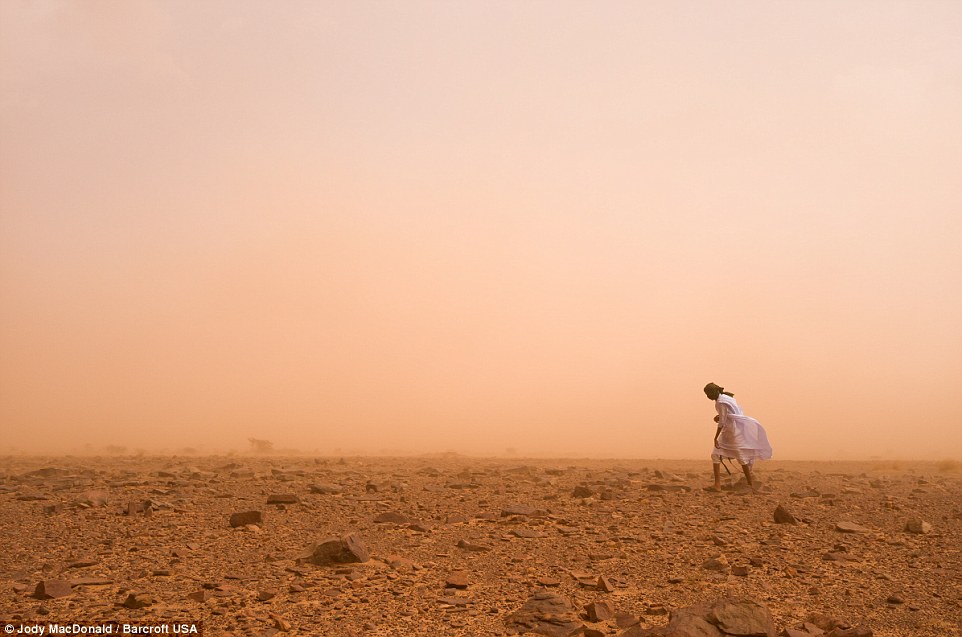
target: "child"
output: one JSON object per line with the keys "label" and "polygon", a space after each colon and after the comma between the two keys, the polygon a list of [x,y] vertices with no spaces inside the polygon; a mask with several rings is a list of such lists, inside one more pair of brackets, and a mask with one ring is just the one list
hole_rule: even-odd
{"label": "child", "polygon": [[753,489],[752,467],[754,460],[766,460],[772,458],[772,450],[765,431],[761,424],[755,419],[745,416],[735,400],[732,393],[724,391],[724,388],[709,382],[703,389],[709,399],[715,401],[715,407],[718,414],[714,419],[718,424],[714,439],[714,448],[712,453],[714,485],[708,489],[715,491],[721,491],[720,476],[720,465],[723,458],[737,459],[742,468],[749,487]]}

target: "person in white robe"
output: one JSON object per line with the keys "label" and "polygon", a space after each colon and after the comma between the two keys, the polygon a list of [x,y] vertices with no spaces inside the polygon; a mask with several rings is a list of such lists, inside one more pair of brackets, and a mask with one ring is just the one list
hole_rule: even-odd
{"label": "person in white robe", "polygon": [[766,460],[772,458],[772,449],[763,426],[756,420],[745,415],[735,400],[734,395],[715,383],[709,383],[703,388],[706,396],[715,402],[717,428],[714,439],[714,447],[712,454],[714,484],[711,489],[717,491],[721,490],[720,475],[720,466],[724,458],[737,460],[741,466],[749,487],[753,489],[752,467],[756,460]]}

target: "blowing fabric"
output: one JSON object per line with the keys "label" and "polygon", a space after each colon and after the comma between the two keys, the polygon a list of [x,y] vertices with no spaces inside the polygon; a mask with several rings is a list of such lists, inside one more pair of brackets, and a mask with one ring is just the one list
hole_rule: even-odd
{"label": "blowing fabric", "polygon": [[718,425],[721,429],[716,446],[712,453],[713,461],[720,462],[720,458],[730,458],[738,460],[741,465],[751,464],[756,460],[766,460],[771,458],[773,453],[763,426],[753,418],[745,416],[733,397],[723,394],[715,400],[715,406],[719,416]]}

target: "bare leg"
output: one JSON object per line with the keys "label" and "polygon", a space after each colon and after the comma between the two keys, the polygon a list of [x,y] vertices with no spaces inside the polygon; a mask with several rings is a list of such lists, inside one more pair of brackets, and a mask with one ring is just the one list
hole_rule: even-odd
{"label": "bare leg", "polygon": [[713,472],[714,484],[711,490],[716,491],[721,491],[720,474],[720,463],[713,463]]}
{"label": "bare leg", "polygon": [[742,469],[746,479],[748,486],[753,489],[754,488],[751,467],[751,465],[742,465]]}

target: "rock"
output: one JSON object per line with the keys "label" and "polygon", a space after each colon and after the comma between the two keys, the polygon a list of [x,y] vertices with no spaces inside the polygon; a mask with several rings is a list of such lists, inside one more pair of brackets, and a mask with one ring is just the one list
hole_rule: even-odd
{"label": "rock", "polygon": [[470,586],[467,572],[463,571],[455,571],[448,575],[445,582],[445,588],[466,589]]}
{"label": "rock", "polygon": [[587,604],[584,608],[589,621],[594,622],[605,621],[614,617],[614,609],[610,603],[606,601],[599,601]]}
{"label": "rock", "polygon": [[46,467],[25,473],[23,477],[42,478],[62,477],[70,474],[69,470],[56,467]]}
{"label": "rock", "polygon": [[852,628],[836,628],[827,633],[824,637],[873,637],[874,634],[872,630],[866,627],[860,626]]}
{"label": "rock", "polygon": [[748,599],[727,599],[714,604],[706,618],[726,634],[730,635],[766,637],[774,637],[775,630],[771,613],[767,607],[756,601]]}
{"label": "rock", "polygon": [[107,506],[109,497],[106,491],[100,490],[92,490],[82,493],[78,501],[78,503],[82,506],[90,508],[95,507],[102,507]]}
{"label": "rock", "polygon": [[395,511],[381,513],[375,517],[373,521],[376,523],[385,523],[406,524],[410,522],[410,519],[403,515]]}
{"label": "rock", "polygon": [[279,615],[274,613],[270,613],[269,616],[274,622],[274,627],[278,630],[283,632],[287,632],[291,630],[292,626],[285,618]]}
{"label": "rock", "polygon": [[263,602],[268,601],[272,599],[277,596],[277,591],[271,590],[260,590],[257,595],[257,600]]}
{"label": "rock", "polygon": [[748,577],[750,570],[750,565],[735,565],[737,566],[732,566],[731,571],[732,575],[743,577]]}
{"label": "rock", "polygon": [[621,633],[621,637],[726,637],[730,635],[742,637],[775,637],[775,629],[770,611],[762,604],[750,599],[740,599],[726,598],[713,603],[705,603],[690,607],[679,609],[671,612],[668,625],[660,628],[646,629],[636,626]]}
{"label": "rock", "polygon": [[614,587],[608,577],[603,576],[599,576],[597,583],[597,589],[606,593],[611,593],[615,591]]}
{"label": "rock", "polygon": [[369,554],[366,548],[358,536],[354,534],[349,534],[339,538],[329,538],[312,548],[311,553],[304,560],[316,565],[325,566],[335,564],[361,563],[369,561]]}
{"label": "rock", "polygon": [[836,523],[835,527],[837,531],[845,533],[867,533],[872,530],[852,522],[845,521],[841,521]]}
{"label": "rock", "polygon": [[40,501],[49,499],[49,497],[34,489],[27,488],[19,490],[15,498],[15,499],[21,501]]}
{"label": "rock", "polygon": [[774,522],[780,524],[797,524],[797,519],[780,504],[779,504],[774,511]]}
{"label": "rock", "polygon": [[516,537],[530,539],[537,538],[542,538],[546,535],[542,532],[537,530],[526,528],[521,528],[519,529],[513,529],[510,533]]}
{"label": "rock", "polygon": [[720,554],[712,557],[702,564],[702,568],[713,571],[727,573],[730,569],[730,565],[727,559],[724,555]]}
{"label": "rock", "polygon": [[594,495],[594,491],[588,487],[583,485],[580,485],[575,487],[573,491],[572,496],[578,498],[586,498],[590,497]]}
{"label": "rock", "polygon": [[188,599],[199,602],[205,602],[214,596],[213,592],[209,590],[200,590],[188,594]]}
{"label": "rock", "polygon": [[152,596],[146,593],[138,592],[131,592],[122,604],[125,607],[131,609],[139,609],[144,608],[153,604],[154,600]]}
{"label": "rock", "polygon": [[474,599],[454,596],[446,596],[438,598],[438,602],[448,606],[461,607],[465,607],[474,603]]}
{"label": "rock", "polygon": [[505,628],[508,634],[525,634],[532,633],[549,637],[569,637],[576,634],[584,628],[584,624],[579,620],[573,607],[567,599],[554,593],[545,591],[536,593],[525,602],[522,607],[507,616],[505,620]]}
{"label": "rock", "polygon": [[690,486],[673,484],[669,485],[657,483],[650,483],[645,485],[646,490],[656,492],[688,492],[692,490]]}
{"label": "rock", "polygon": [[849,624],[827,615],[815,613],[811,613],[806,618],[804,627],[811,631],[810,625],[815,627],[823,631],[830,631],[837,628],[850,628]]}
{"label": "rock", "polygon": [[620,628],[629,628],[633,626],[637,626],[642,621],[639,617],[631,614],[621,612],[623,613],[616,613],[614,618],[616,626]]}
{"label": "rock", "polygon": [[458,542],[457,547],[467,551],[474,552],[485,552],[490,550],[490,547],[482,545],[471,543],[463,539]]}
{"label": "rock", "polygon": [[149,501],[129,501],[124,511],[124,514],[130,516],[141,513],[148,515],[152,512],[152,502],[148,500]]}
{"label": "rock", "polygon": [[87,577],[83,578],[78,578],[70,580],[71,587],[84,586],[102,586],[114,583],[113,579],[96,577]]}
{"label": "rock", "polygon": [[281,493],[279,494],[272,494],[268,496],[267,504],[295,504],[300,502],[300,501],[297,495],[292,493]]}
{"label": "rock", "polygon": [[931,524],[918,518],[913,518],[906,522],[904,529],[907,532],[915,534],[927,534],[931,532],[932,528]]}
{"label": "rock", "polygon": [[99,563],[96,559],[81,559],[69,562],[66,566],[67,569],[85,568],[95,566]]}
{"label": "rock", "polygon": [[501,517],[520,516],[531,517],[543,515],[544,511],[535,508],[530,506],[517,504],[506,507],[501,511]]}
{"label": "rock", "polygon": [[48,599],[68,596],[72,594],[72,589],[71,582],[67,580],[45,580],[38,583],[35,589],[34,596],[38,599]]}
{"label": "rock", "polygon": [[250,524],[261,524],[263,521],[263,515],[261,511],[248,511],[244,512],[237,512],[232,514],[229,519],[229,523],[232,528],[243,526]]}
{"label": "rock", "polygon": [[325,483],[316,483],[309,486],[310,493],[325,495],[331,495],[343,493],[343,489],[339,486]]}
{"label": "rock", "polygon": [[432,532],[434,528],[431,524],[422,522],[412,522],[405,527],[408,529],[420,533],[428,533]]}
{"label": "rock", "polygon": [[413,560],[395,555],[391,555],[386,558],[385,562],[395,571],[410,572],[420,568]]}

